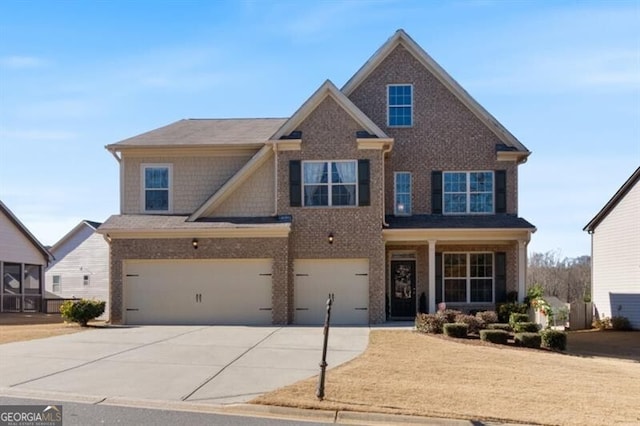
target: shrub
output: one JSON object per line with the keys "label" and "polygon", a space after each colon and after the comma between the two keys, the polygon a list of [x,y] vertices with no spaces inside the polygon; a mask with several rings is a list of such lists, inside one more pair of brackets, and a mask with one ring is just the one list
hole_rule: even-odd
{"label": "shrub", "polygon": [[515,345],[519,346],[531,348],[539,348],[541,344],[541,338],[540,334],[531,332],[523,332],[521,333],[516,333],[514,337]]}
{"label": "shrub", "polygon": [[87,326],[88,321],[95,319],[104,313],[106,302],[104,301],[82,299],[77,301],[69,300],[63,303],[60,308],[60,313],[65,321],[75,322],[79,323],[83,327]]}
{"label": "shrub", "polygon": [[510,325],[506,323],[492,323],[494,324],[489,324],[487,325],[487,329],[492,330],[501,330],[506,332],[510,332],[512,330]]}
{"label": "shrub", "polygon": [[531,322],[519,322],[514,324],[512,328],[515,333],[537,333],[539,330],[539,326],[537,323]]}
{"label": "shrub", "polygon": [[466,323],[459,323],[448,323],[444,324],[443,329],[444,334],[449,337],[460,338],[467,338],[468,326]]}
{"label": "shrub", "polygon": [[598,318],[593,321],[592,326],[594,328],[596,328],[600,330],[604,330],[611,327],[611,322],[610,318],[606,317],[601,317],[603,318]]}
{"label": "shrub", "polygon": [[498,322],[498,316],[496,312],[494,311],[481,311],[476,313],[476,319],[477,317],[480,321],[486,325],[496,323]]}
{"label": "shrub", "polygon": [[480,338],[482,341],[486,341],[497,344],[507,344],[509,334],[507,331],[498,329],[487,329],[480,331]]}
{"label": "shrub", "polygon": [[562,331],[556,330],[548,329],[541,332],[542,344],[545,347],[555,350],[563,351],[566,349],[567,337],[566,333]]}
{"label": "shrub", "polygon": [[445,323],[454,323],[457,316],[462,314],[462,312],[457,310],[452,310],[448,309],[443,311],[439,311],[436,315],[441,316],[439,317],[443,318]]}
{"label": "shrub", "polygon": [[510,316],[508,321],[511,328],[515,330],[514,324],[518,323],[523,322],[528,322],[529,318],[528,314],[524,313],[512,313]]}
{"label": "shrub", "polygon": [[529,307],[525,304],[516,302],[511,302],[498,305],[498,318],[499,322],[504,323],[508,322],[510,318],[511,313],[527,313]]}
{"label": "shrub", "polygon": [[443,318],[436,314],[417,314],[415,322],[417,331],[424,333],[435,334],[441,334],[443,331],[443,326],[445,322]]}
{"label": "shrub", "polygon": [[455,323],[465,323],[468,327],[468,333],[477,334],[482,327],[482,324],[480,320],[474,316],[462,314],[458,314],[455,318]]}
{"label": "shrub", "polygon": [[613,330],[624,331],[628,331],[632,329],[631,324],[628,318],[621,316],[615,316],[610,319],[611,327]]}

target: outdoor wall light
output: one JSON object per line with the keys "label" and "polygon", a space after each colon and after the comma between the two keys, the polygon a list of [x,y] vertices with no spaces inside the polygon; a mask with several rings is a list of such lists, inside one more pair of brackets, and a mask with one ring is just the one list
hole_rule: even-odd
{"label": "outdoor wall light", "polygon": [[334,236],[333,233],[330,233],[328,236],[328,242],[329,244],[333,244],[334,240]]}
{"label": "outdoor wall light", "polygon": [[198,241],[195,237],[192,241],[192,245],[194,249],[198,249]]}

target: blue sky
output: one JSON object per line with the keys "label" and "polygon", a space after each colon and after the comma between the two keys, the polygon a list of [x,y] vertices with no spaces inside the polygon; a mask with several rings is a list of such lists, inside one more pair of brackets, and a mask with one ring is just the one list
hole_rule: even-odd
{"label": "blue sky", "polygon": [[556,251],[571,258],[591,252],[589,236],[581,230],[640,164],[640,1],[335,1],[316,2],[286,1],[18,1],[0,1],[0,198],[44,244],[53,244],[82,219],[102,221],[119,210],[118,164],[103,146],[184,118],[289,117],[328,77],[340,88],[397,28],[403,28],[475,98],[534,153],[519,170],[519,214],[537,226],[529,251]]}

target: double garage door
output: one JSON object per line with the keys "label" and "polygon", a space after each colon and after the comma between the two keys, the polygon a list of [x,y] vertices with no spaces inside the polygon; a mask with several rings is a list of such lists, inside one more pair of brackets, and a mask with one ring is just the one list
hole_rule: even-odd
{"label": "double garage door", "polygon": [[[124,295],[125,323],[130,324],[225,324],[268,325],[272,324],[272,259],[223,259],[217,260],[145,260],[125,262]],[[329,293],[334,295],[331,323],[337,325],[367,324],[369,320],[368,304],[369,298],[369,259],[301,259],[294,261],[294,323],[302,325],[323,325],[326,313],[326,303]]]}
{"label": "double garage door", "polygon": [[125,309],[125,320],[127,324],[232,324],[265,325],[272,323],[272,259],[194,260],[155,261],[125,261],[124,305]]}

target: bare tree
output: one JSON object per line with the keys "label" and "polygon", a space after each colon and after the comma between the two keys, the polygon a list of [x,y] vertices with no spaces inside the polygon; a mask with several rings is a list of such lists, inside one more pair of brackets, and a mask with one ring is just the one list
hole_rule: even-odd
{"label": "bare tree", "polygon": [[539,283],[543,288],[546,295],[554,296],[567,302],[581,301],[590,296],[591,274],[591,261],[590,256],[582,256],[575,258],[562,258],[560,251],[549,251],[545,253],[532,253],[529,258],[529,263],[527,273],[527,282],[528,288]]}

